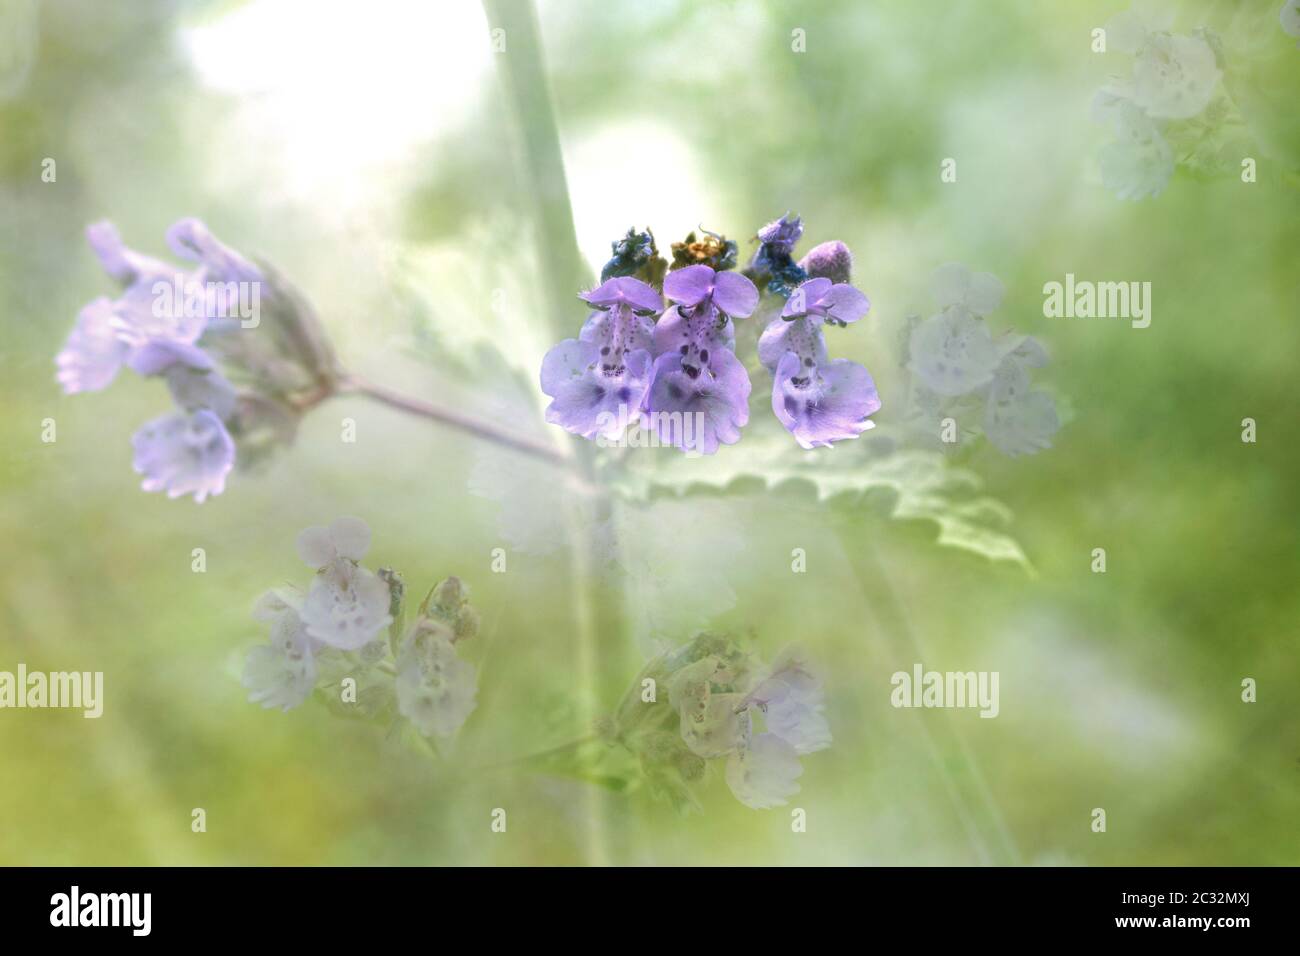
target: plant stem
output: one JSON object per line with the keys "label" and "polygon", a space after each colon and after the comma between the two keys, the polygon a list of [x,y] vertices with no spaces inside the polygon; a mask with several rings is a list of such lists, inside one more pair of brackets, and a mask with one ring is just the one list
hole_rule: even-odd
{"label": "plant stem", "polygon": [[361,394],[394,408],[435,421],[476,437],[546,461],[565,468],[574,468],[574,459],[545,442],[514,434],[493,424],[418,398],[412,397],[356,376],[346,376],[341,381],[340,392]]}
{"label": "plant stem", "polygon": [[[567,337],[573,325],[574,293],[590,281],[590,275],[579,253],[557,125],[551,99],[538,21],[532,0],[482,0],[491,29],[501,29],[507,46],[498,56],[505,95],[515,119],[534,208],[538,257],[551,331],[557,338]],[[596,719],[603,650],[618,641],[623,626],[621,605],[596,597],[592,581],[599,568],[617,559],[599,539],[596,528],[566,507],[566,522],[574,556],[571,573],[578,678],[586,692],[584,701],[589,727]],[[585,841],[587,861],[598,866],[609,861],[606,795],[588,787]],[[594,485],[594,449],[584,447],[576,454],[582,474]],[[598,504],[606,519],[613,503],[607,498]]]}

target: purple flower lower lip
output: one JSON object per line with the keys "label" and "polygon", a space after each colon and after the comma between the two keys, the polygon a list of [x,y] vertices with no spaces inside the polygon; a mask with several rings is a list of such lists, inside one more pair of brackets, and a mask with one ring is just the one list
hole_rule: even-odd
{"label": "purple flower lower lip", "polygon": [[598,434],[610,439],[618,439],[626,426],[637,419],[648,383],[651,362],[649,352],[642,349],[615,356],[611,353],[602,355],[602,346],[569,338],[553,348],[545,357],[541,373],[541,388],[552,400],[546,411],[548,421],[584,438],[594,439]]}
{"label": "purple flower lower lip", "polygon": [[649,413],[649,425],[658,435],[660,441],[690,451],[713,455],[721,443],[732,444],[740,439],[740,430],[748,421],[748,400],[751,388],[748,376],[739,360],[728,350],[722,349],[709,356],[707,365],[695,357],[696,364],[679,353],[663,354],[655,361],[652,384],[646,395],[646,409]]}
{"label": "purple flower lower lip", "polygon": [[192,493],[197,502],[222,492],[226,476],[233,466],[235,454],[234,443],[222,422],[213,412],[203,409],[190,414],[172,413],[146,423],[133,437],[135,470],[144,476],[142,486],[145,491],[164,491],[171,498]]}
{"label": "purple flower lower lip", "polygon": [[824,365],[806,365],[795,352],[787,352],[778,365],[774,377],[772,403],[774,414],[805,449],[828,445],[838,440],[854,438],[874,425],[867,418],[880,408],[880,401],[871,377],[864,367],[845,359],[834,360]]}

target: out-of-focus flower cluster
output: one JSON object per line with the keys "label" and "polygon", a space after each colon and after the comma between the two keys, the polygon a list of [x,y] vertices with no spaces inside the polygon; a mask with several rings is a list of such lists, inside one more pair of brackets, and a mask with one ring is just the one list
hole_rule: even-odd
{"label": "out-of-focus flower cluster", "polygon": [[1003,284],[991,273],[975,273],[956,263],[943,265],[932,275],[932,292],[939,311],[927,319],[911,318],[904,332],[903,363],[912,376],[908,416],[910,426],[925,435],[930,442],[956,443],[959,437],[983,434],[1002,452],[1010,456],[1033,453],[1049,447],[1060,423],[1052,395],[1031,388],[1031,369],[1043,368],[1049,361],[1045,348],[1034,338],[1010,332],[994,337],[986,319],[1000,305],[1004,292]]}
{"label": "out-of-focus flower cluster", "polygon": [[1222,43],[1207,27],[1187,33],[1174,32],[1174,10],[1161,0],[1135,0],[1132,8],[1112,18],[1105,26],[1106,50],[1131,56],[1131,68],[1096,92],[1092,105],[1092,119],[1109,127],[1116,138],[1099,153],[1100,174],[1107,188],[1123,199],[1138,200],[1159,195],[1166,188],[1177,164],[1197,173],[1215,175],[1237,167],[1249,150],[1241,116],[1222,83],[1224,68]]}
{"label": "out-of-focus flower cluster", "polygon": [[388,722],[403,718],[427,737],[451,737],[474,710],[477,686],[476,668],[458,655],[458,643],[478,633],[478,614],[468,602],[467,586],[452,576],[431,589],[408,628],[402,625],[405,598],[403,581],[391,568],[372,572],[359,563],[370,548],[370,531],[361,519],[344,517],[327,526],[309,527],[297,537],[299,557],[316,572],[306,590],[289,587],[269,591],[258,600],[253,616],[270,626],[270,642],[250,650],[242,676],[251,701],[286,711],[303,703],[314,692],[337,713]]}
{"label": "out-of-focus flower cluster", "polygon": [[759,347],[759,358],[773,375],[771,409],[802,447],[812,448],[857,436],[873,424],[867,418],[881,406],[872,379],[863,366],[827,357],[823,330],[826,325],[844,326],[864,317],[870,307],[866,296],[849,284],[852,256],[842,242],[823,243],[796,264],[792,253],[803,232],[801,220],[786,215],[758,231],[759,247],[745,273],[731,271],[737,263],[737,244],[715,233],[692,234],[674,246],[671,267],[658,253],[652,233],[632,231],[614,243],[599,286],[579,296],[592,309],[577,338],[564,340],[545,355],[540,375],[542,391],[551,398],[546,419],[583,438],[618,443],[632,426],[645,428],[662,444],[701,454],[714,454],[720,445],[736,443],[749,417],[750,377],[736,353],[735,321],[753,315],[765,293],[777,306]]}
{"label": "out-of-focus flower cluster", "polygon": [[787,649],[768,667],[734,638],[706,632],[684,646],[655,658],[641,671],[615,713],[602,722],[601,735],[606,742],[632,753],[651,792],[683,811],[700,806],[694,792],[719,762],[728,785],[737,800],[757,810],[780,806],[798,791],[802,756],[830,747],[832,739],[825,713],[822,682],[797,650]]}
{"label": "out-of-focus flower cluster", "polygon": [[176,497],[191,494],[197,502],[221,493],[238,453],[251,461],[276,443],[291,439],[297,418],[296,396],[328,386],[334,371],[332,353],[308,307],[263,266],[256,265],[218,241],[199,219],[178,220],[167,232],[167,245],[189,265],[177,266],[127,248],[113,224],[99,221],[86,229],[89,242],[107,274],[119,284],[119,296],[94,299],[81,312],[56,361],[58,381],[67,394],[102,390],[112,383],[123,366],[144,377],[164,380],[176,409],[141,426],[132,439],[135,470],[143,476],[142,488]]}

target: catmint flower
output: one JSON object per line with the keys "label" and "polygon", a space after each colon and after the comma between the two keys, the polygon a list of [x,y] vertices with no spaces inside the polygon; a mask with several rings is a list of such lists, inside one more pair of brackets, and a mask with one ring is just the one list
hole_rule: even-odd
{"label": "catmint flower", "polygon": [[1035,453],[1051,446],[1051,438],[1059,428],[1059,421],[1054,403],[1050,395],[1030,389],[1030,378],[1026,363],[1013,354],[1002,362],[991,384],[985,412],[984,429],[989,439],[1000,451],[1009,456]]}
{"label": "catmint flower", "polygon": [[698,237],[693,230],[683,242],[677,242],[670,244],[673,258],[671,269],[675,271],[695,265],[704,265],[718,271],[733,269],[737,264],[738,248],[736,242],[717,234],[702,230],[703,235]]}
{"label": "catmint flower", "polygon": [[204,279],[219,282],[249,282],[262,281],[262,273],[259,268],[215,238],[203,222],[195,218],[187,218],[178,221],[169,228],[166,235],[167,244],[177,256],[199,263],[202,267]]}
{"label": "catmint flower", "polygon": [[133,436],[135,470],[145,476],[141,486],[148,491],[164,491],[171,497],[192,494],[197,502],[222,491],[235,457],[235,445],[227,426],[236,419],[237,399],[234,388],[217,370],[215,360],[199,343],[228,295],[207,292],[208,284],[261,281],[261,270],[218,241],[197,219],[183,219],[172,226],[166,239],[176,253],[199,264],[187,272],[127,248],[114,225],[105,221],[91,224],[86,231],[88,242],[108,275],[123,287],[118,299],[97,298],[83,309],[63,349],[56,355],[57,379],[66,393],[100,390],[110,384],[123,364],[143,377],[163,377],[180,412],[151,420]]}
{"label": "catmint flower", "polygon": [[985,318],[999,307],[1005,293],[1005,287],[997,277],[987,272],[972,273],[966,266],[958,263],[947,263],[937,268],[931,276],[931,292],[940,310],[955,307]]}
{"label": "catmint flower", "polygon": [[100,390],[111,384],[127,356],[129,346],[118,337],[115,325],[115,316],[111,300],[102,297],[93,301],[81,310],[77,322],[64,347],[56,357],[57,379],[66,394]]}
{"label": "catmint flower", "polygon": [[135,433],[132,439],[134,454],[133,467],[144,477],[142,488],[146,491],[164,491],[170,499],[191,493],[200,504],[207,496],[220,494],[224,488],[225,478],[233,466],[235,455],[234,442],[219,417],[207,408],[190,413],[172,413],[150,421]]}
{"label": "catmint flower", "polygon": [[637,278],[655,287],[661,286],[668,262],[659,254],[652,231],[639,232],[630,227],[626,236],[611,243],[612,256],[602,269],[600,281],[604,282],[611,278],[628,276]]}
{"label": "catmint flower", "polygon": [[1300,0],[1287,0],[1280,12],[1279,17],[1282,29],[1289,35],[1293,37],[1300,37]]}
{"label": "catmint flower", "polygon": [[476,705],[477,676],[475,666],[458,657],[454,645],[455,635],[445,624],[425,620],[416,626],[398,654],[396,688],[400,712],[426,736],[451,737],[463,724]]}
{"label": "catmint flower", "polygon": [[[719,272],[705,265],[693,265],[667,274],[664,284],[665,295],[675,303],[654,327],[654,348],[657,355],[643,406],[661,441],[686,450],[712,455],[722,443],[731,444],[739,440],[740,430],[748,421],[748,403],[751,387],[747,372],[734,353],[735,332],[732,318],[748,317],[758,304],[759,292],[748,278],[733,272]],[[699,424],[686,427],[686,421]]]}
{"label": "catmint flower", "polygon": [[392,621],[389,611],[390,597],[387,585],[372,572],[363,568],[354,568],[321,572],[312,583],[303,606],[303,618],[311,635],[326,644],[344,650],[356,650],[376,639]]}
{"label": "catmint flower", "polygon": [[296,546],[299,556],[304,563],[318,570],[324,570],[341,563],[358,563],[370,549],[371,533],[368,525],[360,518],[344,516],[337,519],[328,526],[312,526],[302,531],[297,537]]}
{"label": "catmint flower", "polygon": [[851,251],[842,241],[832,240],[816,245],[798,262],[798,266],[805,272],[808,278],[826,278],[837,284],[850,282],[853,261]]}
{"label": "catmint flower", "polygon": [[772,409],[778,419],[805,449],[831,445],[834,441],[854,438],[874,425],[867,418],[881,407],[873,379],[864,367],[846,359],[829,360],[822,327],[826,323],[842,326],[860,320],[871,308],[866,296],[850,285],[833,283],[829,278],[814,278],[803,283],[791,293],[780,316],[770,322],[759,341],[759,359],[773,372]]}
{"label": "catmint flower", "polygon": [[953,306],[917,324],[912,330],[908,348],[910,358],[908,367],[920,380],[923,385],[939,395],[954,396],[965,394],[988,384],[1002,360],[985,322],[976,315],[959,306]]}
{"label": "catmint flower", "polygon": [[1154,121],[1133,102],[1110,90],[1100,90],[1094,99],[1092,112],[1095,119],[1110,124],[1117,140],[1102,148],[1099,154],[1099,163],[1102,180],[1106,187],[1121,199],[1136,200],[1157,196],[1164,191],[1172,176],[1175,163],[1173,151]]}
{"label": "catmint flower", "polygon": [[614,277],[580,297],[594,308],[577,339],[567,339],[553,348],[544,357],[540,376],[542,391],[553,399],[546,411],[546,420],[586,439],[601,437],[617,441],[627,426],[637,420],[650,379],[654,316],[664,307],[659,293],[642,281],[629,277]]}
{"label": "catmint flower", "polygon": [[798,754],[792,745],[773,733],[760,733],[749,739],[728,758],[725,775],[728,786],[738,801],[754,809],[768,809],[786,804],[787,798],[798,792],[800,788],[796,781],[803,771]]}
{"label": "catmint flower", "polygon": [[788,649],[777,656],[769,675],[746,696],[746,705],[757,707],[764,715],[767,730],[789,743],[799,755],[812,753],[830,746],[832,739],[828,722],[824,714],[824,693],[821,680],[812,670],[806,658],[797,649]]}
{"label": "catmint flower", "polygon": [[369,529],[359,518],[340,518],[327,528],[318,526],[306,529],[298,538],[298,549],[304,563],[320,568],[308,591],[301,613],[309,634],[325,644],[344,650],[355,650],[378,638],[380,632],[392,622],[389,587],[382,578],[357,563],[369,548]]}
{"label": "catmint flower", "polygon": [[291,590],[269,591],[260,598],[254,610],[254,618],[271,625],[270,644],[253,648],[247,657],[242,678],[243,686],[248,689],[250,701],[268,708],[276,707],[288,711],[304,702],[314,687],[317,674],[313,643],[300,616],[301,596]]}
{"label": "catmint flower", "polygon": [[1105,25],[1108,46],[1117,52],[1137,53],[1151,36],[1170,32],[1176,13],[1165,0],[1134,0],[1129,10],[1117,14],[1109,19]]}
{"label": "catmint flower", "polygon": [[1200,114],[1211,101],[1222,74],[1213,49],[1204,37],[1175,35],[1160,33],[1149,35],[1135,57],[1132,77],[1133,99],[1149,116],[1159,119],[1186,119]]}
{"label": "catmint flower", "polygon": [[803,225],[799,217],[788,213],[760,228],[756,237],[760,243],[745,273],[767,291],[777,295],[788,296],[793,289],[808,276],[804,269],[793,260],[793,249],[803,234]]}
{"label": "catmint flower", "polygon": [[86,229],[87,241],[107,274],[125,288],[135,285],[150,286],[155,281],[172,279],[176,270],[160,260],[134,251],[125,246],[117,229],[111,222],[104,220],[89,225]]}

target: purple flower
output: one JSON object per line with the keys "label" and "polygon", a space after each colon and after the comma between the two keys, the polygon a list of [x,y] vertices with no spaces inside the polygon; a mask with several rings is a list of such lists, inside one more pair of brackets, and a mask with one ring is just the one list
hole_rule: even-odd
{"label": "purple flower", "polygon": [[675,302],[654,328],[655,359],[651,384],[646,394],[645,409],[650,415],[650,425],[662,441],[688,451],[713,454],[720,443],[732,444],[739,439],[739,429],[748,422],[748,400],[751,388],[747,373],[734,354],[734,328],[732,317],[747,317],[757,305],[760,293],[750,280],[732,271],[717,272],[706,265],[693,265],[667,274],[664,293]]}
{"label": "purple flower", "polygon": [[875,424],[867,420],[881,405],[873,380],[865,368],[846,359],[833,360],[825,364],[810,363],[794,352],[787,352],[778,365],[774,375],[772,405],[775,415],[805,449],[828,445],[838,440],[854,438]]}
{"label": "purple flower", "polygon": [[721,443],[732,444],[740,439],[740,430],[748,421],[748,403],[751,385],[744,367],[730,350],[719,348],[711,353],[706,349],[700,350],[701,365],[689,364],[693,357],[678,353],[665,353],[655,361],[651,385],[646,397],[649,427],[656,433],[662,443],[703,454],[714,454]]}
{"label": "purple flower", "polygon": [[844,325],[860,320],[871,307],[866,296],[851,286],[820,277],[807,280],[794,290],[779,317],[771,321],[761,337],[758,348],[759,360],[774,373],[772,404],[775,415],[805,449],[829,445],[837,440],[853,438],[874,425],[866,418],[880,408],[880,400],[868,370],[848,360],[830,360],[825,344],[824,324]]}
{"label": "purple flower", "polygon": [[118,337],[114,324],[114,314],[111,300],[101,297],[84,307],[64,347],[56,357],[57,379],[66,394],[101,390],[113,381],[127,354],[129,348]]}
{"label": "purple flower", "polygon": [[870,302],[866,296],[851,285],[834,283],[828,278],[813,278],[804,282],[794,290],[783,309],[782,319],[810,318],[841,325],[856,322],[866,315],[870,308]]}
{"label": "purple flower", "polygon": [[266,708],[278,707],[285,712],[303,703],[314,687],[317,671],[314,653],[316,649],[300,616],[301,595],[288,589],[281,591],[269,591],[259,599],[253,613],[255,619],[269,624],[271,628],[270,643],[252,649],[247,657],[241,683],[249,692],[249,700]]}
{"label": "purple flower", "polygon": [[853,261],[851,251],[843,242],[832,240],[818,245],[811,249],[798,264],[806,273],[809,278],[827,278],[836,283],[849,283]]}
{"label": "purple flower", "polygon": [[767,224],[758,230],[757,237],[762,245],[767,247],[773,251],[789,255],[803,234],[803,225],[799,216],[791,216],[787,214]]}
{"label": "purple flower", "polygon": [[157,259],[131,250],[125,246],[117,229],[111,222],[104,220],[89,225],[86,230],[87,240],[106,273],[124,287],[139,284],[147,285],[157,280],[171,278],[177,270]]}
{"label": "purple flower", "polygon": [[262,273],[258,268],[236,252],[223,244],[213,236],[204,223],[195,218],[185,218],[173,224],[167,231],[166,238],[168,245],[178,257],[200,263],[204,279],[219,282],[257,282],[262,280]]}
{"label": "purple flower", "polygon": [[616,357],[597,343],[568,339],[551,349],[544,358],[541,374],[541,388],[552,400],[546,411],[546,420],[584,438],[593,439],[599,436],[611,440],[619,439],[628,425],[638,420],[649,381],[651,366],[650,353],[642,348]]}
{"label": "purple flower", "polygon": [[165,491],[170,499],[192,493],[196,501],[201,502],[209,495],[220,494],[224,488],[225,478],[233,466],[235,450],[233,441],[219,418],[211,410],[201,409],[189,415],[178,411],[147,422],[133,437],[132,442],[135,452],[133,466],[144,477],[142,488],[148,492]]}
{"label": "purple flower", "polygon": [[628,426],[638,420],[649,380],[654,329],[653,318],[663,307],[662,299],[654,289],[639,280],[626,276],[612,278],[580,297],[594,308],[577,339],[566,339],[550,350],[544,358],[540,376],[542,391],[553,399],[546,411],[546,420],[582,437],[618,440]]}

